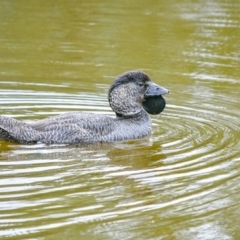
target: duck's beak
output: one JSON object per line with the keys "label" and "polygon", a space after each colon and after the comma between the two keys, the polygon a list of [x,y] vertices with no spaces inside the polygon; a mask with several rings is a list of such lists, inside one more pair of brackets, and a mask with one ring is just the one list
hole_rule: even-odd
{"label": "duck's beak", "polygon": [[144,95],[146,98],[149,97],[159,96],[161,95],[168,94],[169,92],[168,90],[154,83],[150,83],[148,88]]}

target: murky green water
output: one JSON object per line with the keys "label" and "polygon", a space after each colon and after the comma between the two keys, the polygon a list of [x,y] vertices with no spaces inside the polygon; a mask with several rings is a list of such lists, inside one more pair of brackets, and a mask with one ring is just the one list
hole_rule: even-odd
{"label": "murky green water", "polygon": [[114,77],[128,70],[141,69],[147,72],[155,82],[169,89],[171,94],[166,96],[167,107],[161,115],[152,116],[153,134],[148,138],[135,141],[85,147],[30,145],[22,145],[0,142],[0,239],[156,239],[171,240],[240,239],[240,152],[240,122],[239,101],[240,79],[240,2],[235,0],[189,1],[116,1],[14,1],[0,0],[0,114],[23,120],[39,119],[68,111],[85,111],[113,115],[107,100],[107,91]]}

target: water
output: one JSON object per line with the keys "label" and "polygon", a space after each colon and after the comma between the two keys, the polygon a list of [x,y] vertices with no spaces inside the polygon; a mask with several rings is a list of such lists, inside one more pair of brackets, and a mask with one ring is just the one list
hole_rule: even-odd
{"label": "water", "polygon": [[36,2],[22,1],[17,2],[0,0],[0,114],[23,120],[33,120],[71,111],[93,112],[115,116],[108,105],[107,92],[110,84],[117,75],[132,69],[141,69],[147,72],[155,82],[169,89],[170,93],[166,98],[167,106],[163,114],[152,116],[153,134],[147,138],[119,143],[88,146],[68,146],[22,145],[4,142],[0,142],[0,239],[180,239],[240,239],[239,205],[240,157],[239,107],[240,13],[240,3],[234,0],[224,1],[150,1],[143,3],[136,1],[58,1],[58,3],[41,0]]}

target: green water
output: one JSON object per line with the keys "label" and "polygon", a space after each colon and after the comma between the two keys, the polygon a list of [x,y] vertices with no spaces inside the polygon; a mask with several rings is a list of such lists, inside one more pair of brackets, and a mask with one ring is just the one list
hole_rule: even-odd
{"label": "green water", "polygon": [[235,0],[171,1],[61,1],[14,1],[0,0],[0,114],[23,120],[41,119],[45,117],[70,111],[94,112],[114,116],[108,104],[107,96],[108,88],[116,76],[128,70],[141,69],[148,73],[156,83],[170,90],[170,94],[166,96],[167,105],[163,114],[152,116],[153,132],[151,136],[141,140],[119,143],[77,147],[69,146],[21,145],[0,141],[0,239],[140,239],[185,240],[240,239],[239,219],[240,197],[240,159],[239,100],[240,78],[240,2]]}

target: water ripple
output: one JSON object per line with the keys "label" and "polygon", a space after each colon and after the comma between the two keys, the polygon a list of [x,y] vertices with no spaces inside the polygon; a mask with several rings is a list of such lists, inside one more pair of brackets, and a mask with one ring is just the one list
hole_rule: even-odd
{"label": "water ripple", "polygon": [[[177,85],[171,87],[173,94],[176,89],[184,94],[178,97],[178,104],[171,104],[176,101],[171,95],[167,96],[167,109],[160,115],[152,116],[153,128],[153,134],[148,138],[123,143],[103,144],[91,146],[73,147],[58,145],[51,146],[39,145],[18,145],[10,143],[1,143],[2,148],[0,166],[0,197],[1,209],[0,232],[1,236],[14,238],[20,236],[37,237],[39,232],[46,232],[79,224],[98,222],[102,224],[109,221],[113,222],[117,218],[121,218],[123,222],[127,222],[140,214],[147,217],[157,210],[163,211],[170,216],[189,215],[192,208],[196,208],[196,215],[200,217],[204,215],[219,211],[226,207],[234,207],[231,198],[236,196],[237,191],[230,187],[228,192],[222,184],[231,185],[239,180],[239,176],[233,164],[240,163],[238,151],[240,145],[238,139],[239,127],[238,98],[225,93],[219,94],[212,92],[206,85],[201,88],[193,86],[187,89]],[[91,111],[104,114],[113,114],[104,95],[83,93],[58,93],[51,91],[31,91],[5,89],[0,91],[1,111],[10,116],[25,119],[34,119],[39,116],[44,117],[69,111]],[[206,213],[206,204],[210,212]]]}

